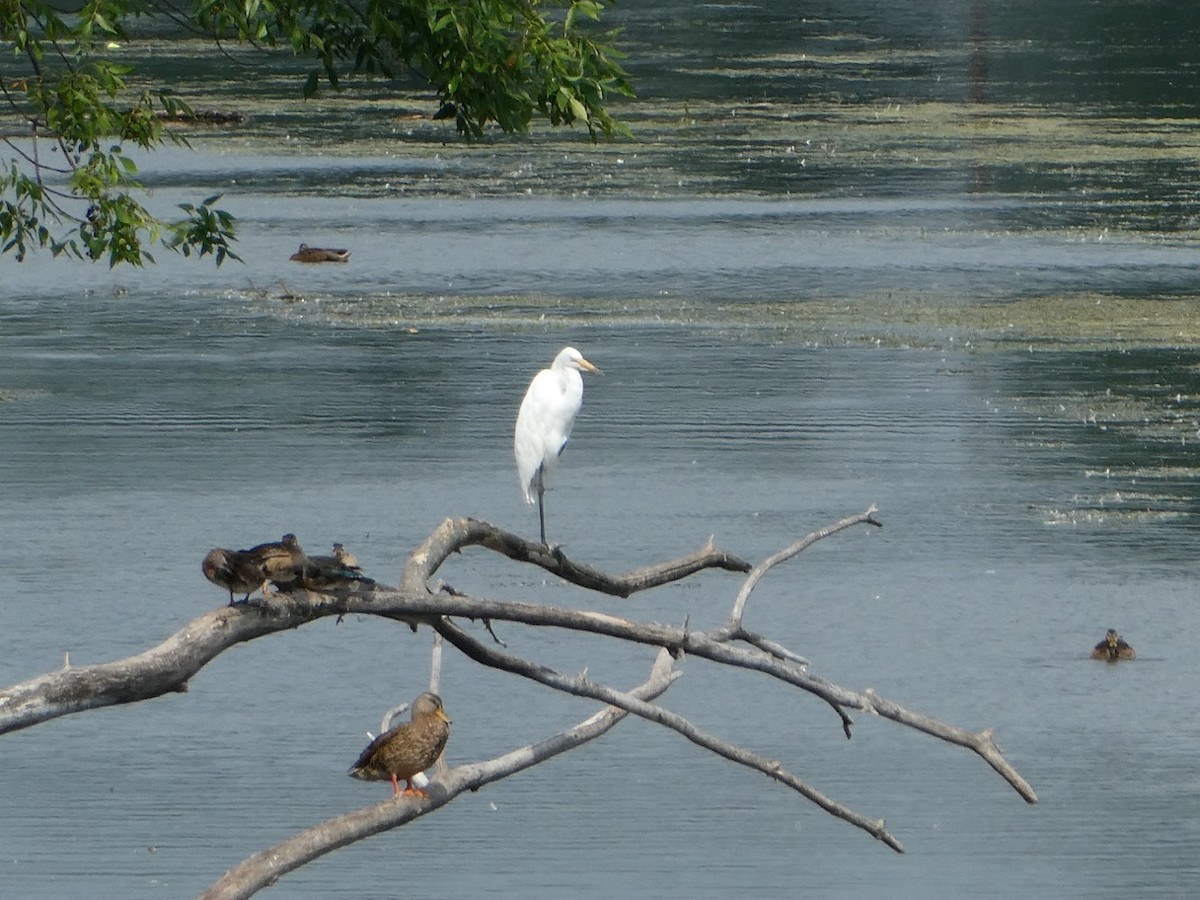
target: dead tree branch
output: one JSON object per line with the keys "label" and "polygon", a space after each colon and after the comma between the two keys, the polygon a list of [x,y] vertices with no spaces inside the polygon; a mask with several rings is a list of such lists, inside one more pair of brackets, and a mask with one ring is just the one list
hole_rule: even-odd
{"label": "dead tree branch", "polygon": [[[1033,789],[1004,758],[989,729],[974,733],[907,709],[870,691],[850,691],[808,672],[809,661],[781,643],[742,626],[750,594],[769,570],[823,539],[860,523],[880,527],[872,508],[809,534],[753,567],[708,543],[702,549],[682,558],[612,576],[567,559],[561,547],[547,548],[475,519],[447,519],[408,557],[398,589],[356,581],[326,593],[299,590],[204,614],[155,647],[124,660],[52,672],[0,691],[0,734],[84,710],[185,691],[191,677],[226,648],[328,616],[371,615],[408,623],[414,630],[423,624],[475,662],[519,675],[557,690],[607,704],[607,708],[576,728],[494,760],[448,770],[432,784],[428,801],[386,801],[319,825],[243,862],[212,888],[204,897],[245,897],[310,860],[352,842],[399,825],[444,805],[464,790],[472,790],[576,746],[607,730],[628,713],[653,721],[724,758],[763,773],[902,853],[902,846],[880,820],[868,819],[827,797],[775,761],[709,733],[688,720],[649,701],[660,695],[677,675],[665,660],[689,655],[731,668],[755,671],[820,698],[836,712],[849,739],[853,722],[845,710],[860,709],[970,750],[980,756],[1028,802],[1037,802]],[[619,597],[681,579],[709,568],[747,573],[726,623],[709,631],[638,621],[601,612],[475,597],[432,589],[431,580],[452,553],[477,545],[515,560],[526,561],[581,587]],[[660,654],[650,680],[630,693],[594,682],[582,675],[568,676],[474,638],[454,620],[494,621],[575,631],[656,648]]]}
{"label": "dead tree branch", "polygon": [[[444,776],[427,788],[428,798],[388,799],[316,825],[250,857],[228,872],[200,896],[200,900],[238,900],[249,897],[291,871],[330,852],[360,840],[400,826],[440,808],[467,791],[471,792],[573,749],[606,733],[628,714],[624,709],[608,706],[568,730],[492,759],[448,769]],[[661,650],[654,664],[649,679],[629,692],[628,696],[644,702],[660,696],[678,676],[667,653]]]}
{"label": "dead tree branch", "polygon": [[402,588],[415,591],[427,586],[429,580],[449,555],[472,545],[483,546],[515,561],[531,563],[578,586],[601,593],[626,598],[635,593],[685,578],[708,567],[737,572],[750,572],[750,564],[731,554],[716,549],[711,537],[705,547],[685,557],[659,564],[639,568],[620,575],[611,576],[591,567],[570,561],[559,547],[549,548],[539,542],[532,542],[480,520],[467,518],[445,520],[409,558],[402,573],[400,584]]}
{"label": "dead tree branch", "polygon": [[497,650],[473,639],[446,618],[436,626],[446,640],[476,662],[520,675],[566,693],[600,700],[675,731],[694,743],[724,758],[763,773],[784,784],[830,813],[866,831],[898,852],[904,852],[901,843],[886,830],[883,820],[870,820],[824,795],[787,770],[779,762],[723,740],[700,729],[685,718],[662,708],[593,682],[584,675],[566,676],[546,667]]}

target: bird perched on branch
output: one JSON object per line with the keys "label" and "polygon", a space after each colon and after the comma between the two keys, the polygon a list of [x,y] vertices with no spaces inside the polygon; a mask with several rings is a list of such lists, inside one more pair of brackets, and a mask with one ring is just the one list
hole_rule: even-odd
{"label": "bird perched on branch", "polygon": [[350,568],[357,569],[359,566],[358,560],[353,554],[346,550],[342,544],[335,542],[332,547],[333,556],[342,564]]}
{"label": "bird perched on branch", "polygon": [[1137,657],[1133,647],[1126,642],[1115,629],[1109,629],[1106,634],[1105,639],[1095,645],[1090,655],[1094,659],[1114,662],[1120,660],[1131,660]]}
{"label": "bird perched on branch", "polygon": [[261,544],[240,552],[245,554],[250,562],[258,567],[265,579],[282,590],[289,590],[302,585],[309,566],[307,557],[294,534],[288,533],[283,535],[280,541]]}
{"label": "bird perched on branch", "polygon": [[230,605],[235,605],[234,593],[245,593],[242,602],[248,601],[250,594],[261,588],[266,592],[267,582],[272,583],[281,589],[288,590],[302,585],[309,569],[309,563],[294,534],[288,533],[278,542],[260,544],[247,550],[234,550],[215,548],[209,551],[202,562],[202,572],[209,581],[230,592]]}
{"label": "bird perched on branch", "polygon": [[587,360],[574,347],[566,347],[556,356],[550,368],[539,371],[532,380],[521,404],[515,426],[514,449],[521,488],[527,504],[538,504],[541,541],[548,546],[546,539],[544,507],[545,479],[554,468],[570,436],[575,418],[581,407],[583,394],[582,372],[601,374],[599,369]]}
{"label": "bird perched on branch", "polygon": [[362,574],[356,558],[339,543],[334,543],[332,555],[311,556],[307,558],[307,569],[304,580],[304,586],[319,590],[350,582],[357,582],[365,584],[375,584],[374,580]]}
{"label": "bird perched on branch", "polygon": [[297,252],[290,256],[289,260],[306,263],[338,262],[347,263],[352,252],[346,249],[320,248],[309,247],[307,244],[301,243]]}
{"label": "bird perched on branch", "polygon": [[[348,772],[351,777],[369,781],[392,781],[393,796],[412,795],[425,797],[424,791],[413,786],[413,778],[433,765],[442,753],[448,739],[451,720],[445,712],[442,699],[436,694],[427,692],[419,696],[412,704],[411,721],[392,728],[374,739],[362,753]],[[402,793],[398,783],[401,778],[407,782]]]}
{"label": "bird perched on branch", "polygon": [[207,553],[202,562],[202,572],[210,582],[229,591],[231,606],[235,604],[235,593],[245,593],[241,602],[247,602],[251,593],[262,588],[266,580],[258,566],[254,565],[243,552],[218,548],[214,548]]}

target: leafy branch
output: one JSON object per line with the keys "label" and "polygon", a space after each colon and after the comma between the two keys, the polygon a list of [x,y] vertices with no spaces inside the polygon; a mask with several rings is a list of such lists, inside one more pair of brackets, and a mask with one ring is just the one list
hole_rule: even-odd
{"label": "leafy branch", "polygon": [[0,124],[10,163],[0,171],[0,250],[22,260],[33,250],[138,266],[153,259],[154,246],[189,255],[212,255],[217,263],[238,258],[231,248],[236,238],[234,218],[206,201],[180,204],[181,217],[167,221],[152,214],[138,198],[144,190],[126,146],[152,151],[168,140],[187,142],[163,128],[163,122],[191,112],[164,84],[139,93],[130,86],[135,70],[105,57],[109,41],[130,41],[129,23],[144,17],[161,17],[207,36],[219,52],[228,39],[266,49],[285,48],[316,63],[298,90],[310,98],[326,83],[336,89],[347,74],[395,79],[411,71],[430,85],[462,135],[479,139],[493,123],[505,132],[524,133],[536,114],[556,125],[583,124],[593,139],[630,133],[607,109],[611,96],[634,96],[611,35],[595,31],[607,0],[202,0],[186,11],[169,0],[89,0],[76,15],[62,15],[46,0],[13,0],[0,5],[0,40],[11,46],[16,64],[0,73]]}

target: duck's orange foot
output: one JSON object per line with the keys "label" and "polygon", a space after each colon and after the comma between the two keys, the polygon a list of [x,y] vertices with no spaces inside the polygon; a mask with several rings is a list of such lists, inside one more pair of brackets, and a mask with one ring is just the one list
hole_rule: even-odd
{"label": "duck's orange foot", "polygon": [[428,797],[425,791],[409,783],[404,790],[400,792],[398,796],[415,796],[424,799]]}

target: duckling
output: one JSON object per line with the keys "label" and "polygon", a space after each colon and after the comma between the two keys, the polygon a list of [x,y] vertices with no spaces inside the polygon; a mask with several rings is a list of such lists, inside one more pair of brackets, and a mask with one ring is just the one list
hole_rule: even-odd
{"label": "duckling", "polygon": [[263,587],[266,581],[260,570],[243,552],[219,548],[214,548],[207,553],[202,562],[202,572],[210,582],[229,591],[231,606],[236,604],[234,593],[244,593],[243,603],[247,602],[251,593]]}
{"label": "duckling", "polygon": [[346,249],[320,248],[309,247],[306,243],[301,243],[297,252],[290,256],[289,260],[305,263],[337,262],[346,263],[350,259],[351,251]]}
{"label": "duckling", "polygon": [[[425,797],[425,791],[413,786],[413,778],[433,765],[441,755],[448,740],[450,720],[444,709],[443,702],[437,694],[427,692],[417,697],[412,706],[411,721],[392,728],[374,739],[362,753],[348,772],[351,777],[371,781],[391,781],[394,797],[409,795]],[[400,779],[406,780],[406,788],[401,792],[398,783]]]}
{"label": "duckling", "polygon": [[1115,629],[1109,629],[1106,634],[1105,639],[1095,645],[1091,653],[1091,658],[1113,662],[1120,660],[1131,660],[1136,658],[1136,653],[1133,647],[1126,642]]}

